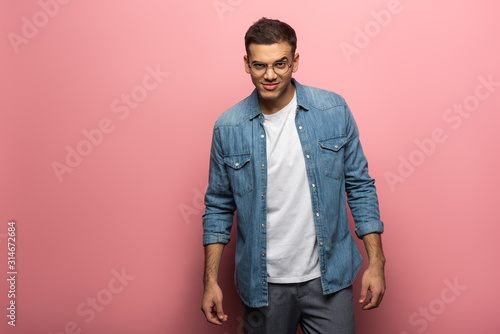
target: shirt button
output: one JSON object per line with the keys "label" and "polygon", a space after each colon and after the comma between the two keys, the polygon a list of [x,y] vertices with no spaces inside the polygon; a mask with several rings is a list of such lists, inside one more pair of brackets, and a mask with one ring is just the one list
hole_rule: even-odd
{"label": "shirt button", "polygon": [[312,184],[313,189],[315,186],[315,184]]}
{"label": "shirt button", "polygon": [[262,138],[266,137],[262,134],[261,137]]}
{"label": "shirt button", "polygon": [[239,166],[239,163],[235,163],[235,166]]}
{"label": "shirt button", "polygon": [[311,157],[308,155],[306,155],[306,158],[309,159]]}
{"label": "shirt button", "polygon": [[338,145],[335,145],[335,148],[338,148]]}
{"label": "shirt button", "polygon": [[263,164],[260,166],[263,168],[266,166]]}
{"label": "shirt button", "polygon": [[261,197],[264,198],[265,196],[265,194],[262,194]]}
{"label": "shirt button", "polygon": [[323,242],[320,242],[320,246],[323,246]]}
{"label": "shirt button", "polygon": [[265,282],[263,280],[262,285],[265,285]]}
{"label": "shirt button", "polygon": [[262,255],[261,253],[261,257],[265,257],[265,256],[264,252]]}
{"label": "shirt button", "polygon": [[302,130],[302,126],[299,126],[299,129]]}
{"label": "shirt button", "polygon": [[322,270],[323,275],[325,272],[325,270]]}
{"label": "shirt button", "polygon": [[262,227],[265,227],[265,224],[261,224]]}
{"label": "shirt button", "polygon": [[318,213],[316,213],[316,216],[320,216],[320,214]]}

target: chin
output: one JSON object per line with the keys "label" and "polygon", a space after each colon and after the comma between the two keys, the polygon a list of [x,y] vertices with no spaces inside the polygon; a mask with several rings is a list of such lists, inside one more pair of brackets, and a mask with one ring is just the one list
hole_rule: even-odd
{"label": "chin", "polygon": [[269,91],[264,88],[260,91],[260,94],[261,96],[266,98],[267,99],[275,99],[282,95],[283,91],[282,91],[278,89],[273,91]]}
{"label": "chin", "polygon": [[265,100],[274,100],[278,98],[279,98],[280,95],[278,94],[270,94],[267,92],[263,92],[265,93],[260,94],[260,97]]}

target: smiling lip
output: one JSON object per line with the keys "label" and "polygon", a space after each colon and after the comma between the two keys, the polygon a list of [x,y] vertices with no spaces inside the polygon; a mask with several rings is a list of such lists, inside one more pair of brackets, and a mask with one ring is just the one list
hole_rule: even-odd
{"label": "smiling lip", "polygon": [[274,83],[272,84],[263,84],[264,88],[267,90],[274,90],[278,87],[278,83]]}

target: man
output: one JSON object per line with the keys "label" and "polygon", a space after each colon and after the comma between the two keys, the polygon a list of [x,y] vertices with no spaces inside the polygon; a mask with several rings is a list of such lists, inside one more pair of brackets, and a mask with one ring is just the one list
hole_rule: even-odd
{"label": "man", "polygon": [[[245,36],[246,54],[244,58],[245,71],[250,75],[255,88],[252,94],[221,115],[215,123],[210,158],[209,184],[205,197],[206,211],[203,217],[205,256],[204,291],[202,309],[208,322],[221,325],[228,320],[222,305],[222,292],[217,282],[218,271],[224,246],[229,240],[235,210],[237,225],[235,284],[244,305],[244,333],[295,334],[299,324],[304,333],[354,333],[354,309],[352,284],[361,265],[362,259],[349,229],[346,207],[346,197],[356,225],[355,234],[364,241],[370,263],[363,275],[359,302],[364,310],[376,308],[381,302],[385,290],[384,261],[380,235],[383,231],[374,181],[368,174],[367,162],[360,145],[358,129],[344,99],[335,93],[301,85],[291,77],[299,65],[295,32],[287,23],[263,18],[249,28]],[[366,298],[369,289],[372,298]]]}

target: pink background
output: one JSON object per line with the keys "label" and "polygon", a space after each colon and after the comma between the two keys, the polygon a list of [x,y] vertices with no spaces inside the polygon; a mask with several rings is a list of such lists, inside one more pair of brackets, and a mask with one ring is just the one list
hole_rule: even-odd
{"label": "pink background", "polygon": [[[498,265],[499,245],[498,190],[500,78],[499,3],[492,1],[325,1],[202,0],[188,1],[1,1],[0,7],[1,62],[0,125],[0,268],[0,333],[242,333],[240,303],[233,286],[234,242],[226,248],[220,275],[229,321],[223,328],[207,324],[200,310],[202,290],[202,197],[206,187],[211,130],[218,115],[251,92],[253,86],[242,65],[244,31],[261,16],[283,19],[296,29],[301,63],[295,77],[300,83],[332,90],[345,96],[357,120],[372,176],[376,179],[385,229],[383,240],[387,261],[387,292],[380,308],[366,313],[356,309],[358,333],[404,334],[423,333],[498,333]],[[7,325],[7,223],[11,219],[17,220],[16,328]],[[68,150],[80,150],[85,156],[66,166]],[[461,117],[452,107],[463,104],[467,109]],[[127,106],[121,97],[132,94],[135,100]],[[57,164],[68,167],[62,174],[53,169]],[[94,134],[92,145],[83,130]],[[355,283],[355,294],[359,293],[359,276]],[[342,53],[347,44],[354,53]],[[162,72],[154,79],[149,72]],[[488,78],[497,84],[484,85]]]}

